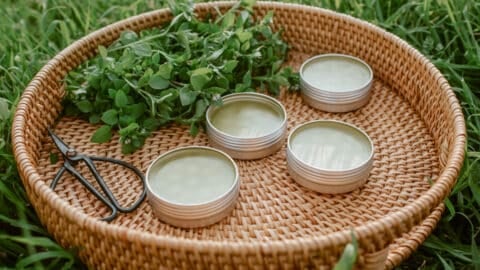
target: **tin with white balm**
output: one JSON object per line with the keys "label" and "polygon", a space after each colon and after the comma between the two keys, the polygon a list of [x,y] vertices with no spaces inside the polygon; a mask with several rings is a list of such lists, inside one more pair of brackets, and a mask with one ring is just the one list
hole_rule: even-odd
{"label": "tin with white balm", "polygon": [[365,62],[358,58],[349,55],[339,54],[323,54],[311,58],[304,62],[300,69],[300,85],[303,98],[306,103],[313,107],[324,111],[333,112],[346,112],[358,109],[367,103],[371,94],[371,87],[373,79],[373,72],[370,66]]}
{"label": "tin with white balm", "polygon": [[265,157],[278,151],[282,146],[286,135],[287,125],[287,114],[285,109],[281,103],[272,97],[258,93],[249,92],[232,94],[222,97],[222,106],[210,106],[206,113],[206,129],[210,144],[214,147],[224,151],[234,158],[239,159],[256,159]]}
{"label": "tin with white balm", "polygon": [[205,226],[218,222],[229,214],[234,207],[239,193],[239,172],[236,164],[228,155],[221,151],[209,147],[195,146],[174,149],[159,156],[149,167],[146,174],[147,196],[148,201],[152,208],[155,215],[162,221],[178,227],[189,228]]}
{"label": "tin with white balm", "polygon": [[289,135],[287,145],[287,167],[292,178],[301,185],[318,192],[334,194],[349,192],[363,185],[367,180],[373,165],[374,149],[373,142],[365,132],[350,124],[333,120],[318,120],[303,124],[295,128]]}

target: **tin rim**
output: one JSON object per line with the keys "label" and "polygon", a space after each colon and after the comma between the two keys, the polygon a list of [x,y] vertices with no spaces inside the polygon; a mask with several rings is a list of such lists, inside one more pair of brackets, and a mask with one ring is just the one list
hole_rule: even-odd
{"label": "tin rim", "polygon": [[[188,146],[184,147],[181,147],[170,150],[162,154],[152,161],[149,166],[146,172],[146,184],[147,190],[155,200],[155,201],[167,204],[176,207],[186,208],[204,206],[208,206],[224,198],[230,194],[234,189],[239,188],[239,173],[238,166],[230,156],[221,150],[210,147],[204,146]],[[225,192],[218,196],[212,199],[198,204],[194,204],[176,203],[166,199],[161,196],[153,191],[150,185],[150,171],[153,166],[160,160],[176,152],[187,151],[196,150],[194,149],[198,149],[205,150],[215,152],[225,157],[233,166],[235,172],[235,176],[232,185]]]}
{"label": "tin rim", "polygon": [[[345,174],[357,170],[366,166],[373,158],[375,150],[373,142],[366,132],[352,124],[347,123],[342,121],[334,120],[325,120],[315,120],[304,123],[295,127],[290,133],[287,140],[287,151],[289,151],[296,162],[304,164],[307,168],[324,172],[329,173],[338,173]],[[365,137],[367,138],[370,144],[371,149],[369,157],[364,161],[355,167],[343,170],[335,170],[317,167],[306,163],[295,154],[291,147],[291,143],[292,135],[296,133],[300,128],[305,127],[309,125],[315,124],[316,123],[334,123],[347,126],[361,133]]]}
{"label": "tin rim", "polygon": [[[224,132],[218,129],[211,123],[210,116],[214,110],[216,110],[220,107],[209,106],[206,112],[206,117],[207,127],[212,129],[216,133],[225,141],[244,141],[250,145],[249,141],[252,141],[252,145],[259,140],[270,140],[272,136],[278,135],[276,133],[283,129],[287,122],[287,113],[285,107],[276,99],[264,94],[253,92],[243,92],[241,93],[235,93],[224,96],[222,99],[223,102],[227,102],[232,99],[238,98],[238,100],[244,100],[240,97],[245,96],[246,98],[251,97],[257,97],[257,101],[263,99],[269,101],[267,105],[275,106],[280,109],[283,118],[277,129],[267,134],[257,137],[246,138],[244,137],[234,136]],[[230,102],[237,101],[234,100]],[[244,99],[248,101],[248,99]]]}
{"label": "tin rim", "polygon": [[321,89],[314,86],[304,79],[303,75],[304,69],[307,65],[319,59],[328,57],[332,57],[347,58],[358,62],[368,68],[369,74],[369,78],[366,83],[353,89],[348,89],[345,91],[340,92],[343,93],[350,93],[359,91],[364,88],[368,86],[373,80],[373,71],[369,65],[363,60],[357,57],[351,55],[334,53],[329,53],[327,54],[322,54],[314,56],[306,60],[301,66],[299,70],[299,74],[300,76],[301,82],[305,83],[309,88],[324,92],[330,95],[336,96],[339,92],[337,92]]}

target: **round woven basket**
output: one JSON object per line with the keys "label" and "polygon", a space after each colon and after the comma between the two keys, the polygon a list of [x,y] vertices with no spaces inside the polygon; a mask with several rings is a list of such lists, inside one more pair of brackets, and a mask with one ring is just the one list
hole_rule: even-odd
{"label": "round woven basket", "polygon": [[[298,69],[303,61],[314,55],[322,53],[345,53],[361,58],[373,68],[375,76],[371,99],[366,106],[354,112],[339,114],[321,112],[304,104],[298,94],[284,93],[278,98],[285,105],[289,118],[288,129],[313,119],[336,119],[357,125],[368,133],[375,145],[375,158],[372,172],[364,187],[347,194],[322,195],[303,188],[293,181],[286,170],[285,147],[270,157],[252,161],[237,161],[242,177],[240,196],[232,213],[220,222],[204,228],[180,229],[161,222],[155,217],[146,201],[134,212],[121,215],[109,224],[98,219],[108,214],[108,209],[71,177],[65,175],[54,192],[48,186],[62,162],[50,164],[49,154],[56,151],[46,132],[50,125],[64,141],[84,153],[123,159],[145,171],[150,162],[160,154],[176,147],[190,145],[209,145],[204,132],[194,138],[188,135],[188,127],[173,125],[162,128],[147,140],[144,147],[132,155],[122,156],[116,135],[109,144],[90,144],[90,136],[97,127],[78,119],[59,118],[64,90],[63,79],[69,71],[96,54],[98,45],[109,45],[126,28],[136,31],[161,25],[172,18],[168,10],[153,11],[118,22],[90,34],[65,49],[44,66],[27,87],[18,105],[13,125],[12,137],[18,168],[28,195],[42,222],[61,245],[76,248],[82,260],[92,269],[180,268],[329,268],[338,260],[353,231],[359,243],[358,268],[392,267],[407,257],[430,233],[438,221],[443,210],[442,202],[453,187],[463,162],[465,141],[465,125],[460,106],[446,80],[426,58],[402,40],[370,24],[348,16],[321,9],[298,5],[265,2],[256,4],[255,14],[261,16],[274,9],[274,29],[284,28],[284,38],[291,46],[288,64]],[[134,201],[140,188],[135,178],[112,165],[99,164],[99,168],[118,199],[124,204]],[[196,11],[200,16],[215,9],[227,9],[232,2],[197,4]]]}

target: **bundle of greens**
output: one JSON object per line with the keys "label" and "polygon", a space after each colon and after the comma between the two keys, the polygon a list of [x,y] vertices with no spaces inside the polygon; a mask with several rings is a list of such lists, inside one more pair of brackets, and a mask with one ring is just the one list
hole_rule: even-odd
{"label": "bundle of greens", "polygon": [[118,129],[123,153],[131,153],[143,145],[146,137],[159,127],[173,121],[190,125],[193,136],[197,133],[204,120],[205,110],[210,104],[219,103],[219,96],[234,92],[261,91],[277,94],[281,86],[297,86],[298,77],[291,69],[281,67],[285,59],[288,47],[286,43],[282,41],[280,32],[273,32],[270,26],[274,13],[268,13],[262,20],[254,20],[252,13],[253,0],[244,0],[237,3],[225,13],[210,14],[201,20],[194,15],[192,3],[171,3],[170,8],[174,17],[169,23],[161,28],[145,30],[138,34],[132,31],[123,32],[118,40],[107,48],[100,46],[98,56],[86,63],[67,77],[67,94],[65,100],[65,111],[67,115],[81,115],[94,124],[104,124],[92,135],[92,141],[99,143],[111,140],[113,129]]}

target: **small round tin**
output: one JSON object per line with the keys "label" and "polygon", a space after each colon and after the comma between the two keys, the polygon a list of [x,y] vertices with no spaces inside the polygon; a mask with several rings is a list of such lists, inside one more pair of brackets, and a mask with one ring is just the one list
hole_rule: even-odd
{"label": "small round tin", "polygon": [[370,91],[373,79],[373,72],[370,66],[360,59],[352,56],[340,54],[323,54],[311,58],[305,61],[300,68],[300,85],[303,98],[306,103],[313,107],[324,111],[333,112],[346,112],[358,109],[366,104],[370,97]]}
{"label": "small round tin", "polygon": [[240,179],[238,169],[233,159],[223,152],[214,148],[198,146],[191,146],[174,149],[163,154],[153,161],[147,170],[146,176],[147,198],[155,215],[162,221],[178,227],[189,228],[206,226],[217,222],[228,215],[235,205],[239,192]]}
{"label": "small round tin", "polygon": [[301,185],[318,192],[332,194],[349,192],[363,185],[367,180],[373,164],[374,148],[372,141],[366,133],[353,125],[339,121],[331,120],[316,120],[298,126],[289,134],[287,145],[287,167],[292,178]]}
{"label": "small round tin", "polygon": [[282,147],[286,135],[287,125],[287,114],[285,109],[281,103],[272,97],[262,94],[251,92],[231,94],[223,97],[221,106],[210,106],[206,113],[206,129],[209,139],[211,145],[224,151],[234,158],[239,159],[259,159],[274,153]]}

